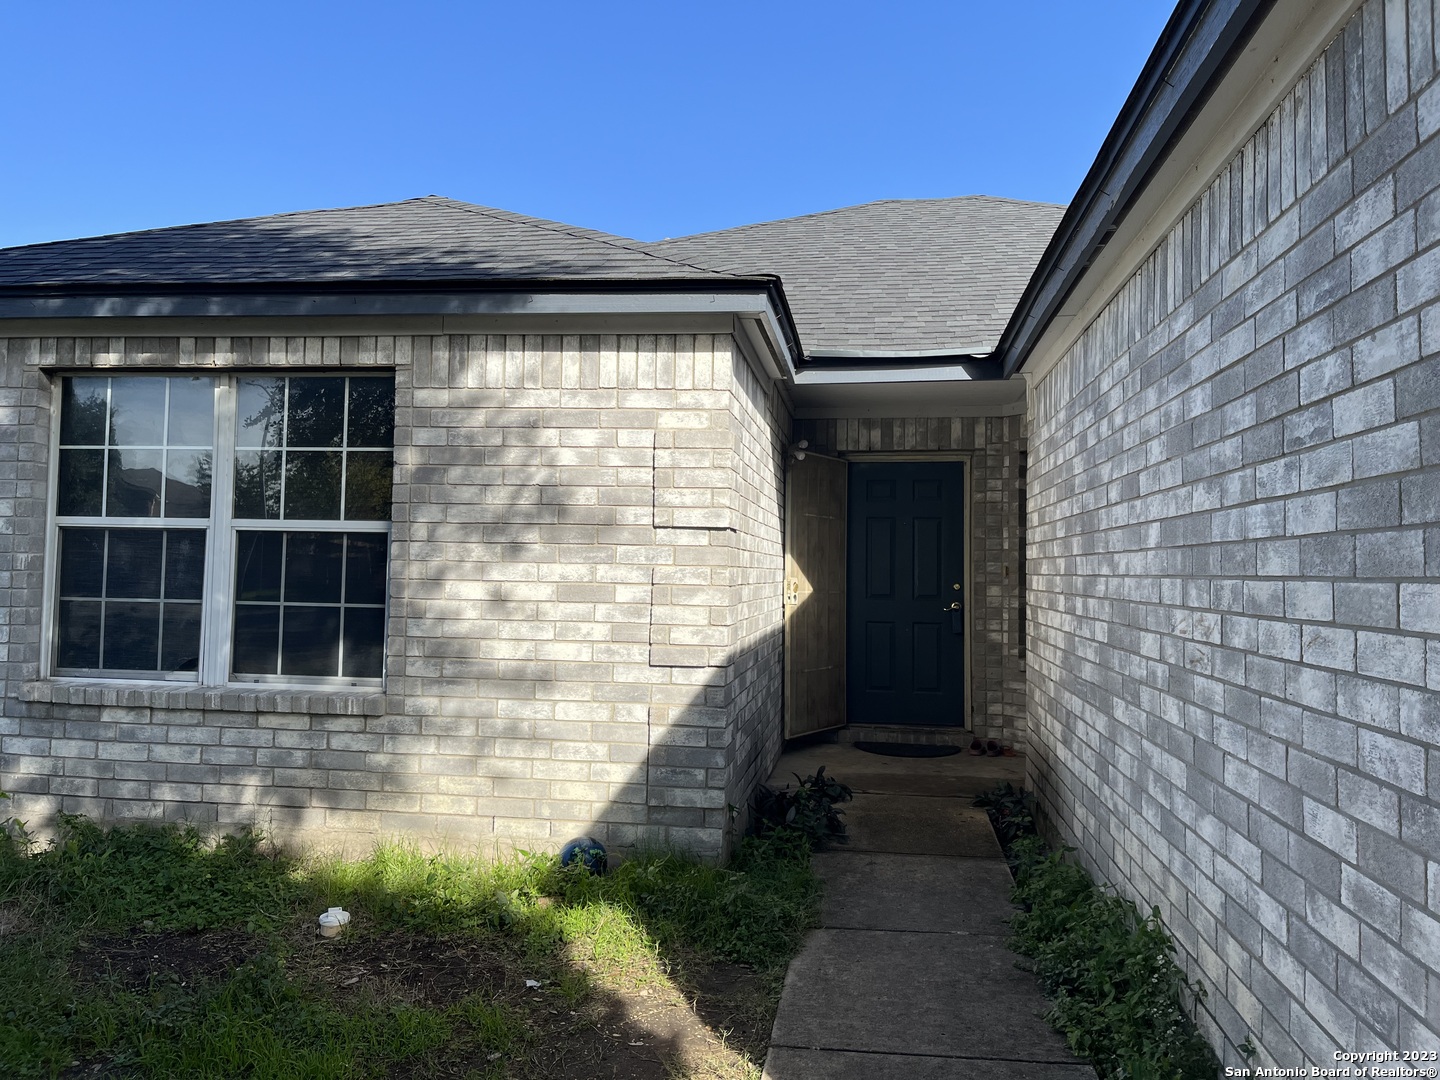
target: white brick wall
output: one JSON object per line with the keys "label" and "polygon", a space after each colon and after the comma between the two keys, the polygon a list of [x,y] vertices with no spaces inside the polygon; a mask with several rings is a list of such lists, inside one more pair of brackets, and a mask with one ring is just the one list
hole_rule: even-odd
{"label": "white brick wall", "polygon": [[1434,1048],[1440,1036],[1440,628],[1440,271],[1440,88],[1435,84],[1437,15],[1430,0],[1370,0],[1035,391],[1030,467],[1031,777],[1051,825],[1098,874],[1147,907],[1158,903],[1189,970],[1208,989],[1206,1025],[1230,1065],[1245,1065],[1234,1047],[1252,1036],[1262,1065],[1330,1064],[1333,1050]]}
{"label": "white brick wall", "polygon": [[[461,841],[556,844],[579,832],[596,832],[612,844],[670,843],[715,856],[727,844],[727,801],[744,802],[779,750],[780,458],[789,417],[724,335],[608,335],[0,339],[0,405],[16,419],[0,446],[0,498],[16,498],[0,538],[0,669],[4,678],[0,785],[21,795],[20,813],[39,819],[59,809],[109,818],[140,817],[264,823],[282,834],[313,831],[333,843],[394,831]],[[397,388],[389,675],[385,694],[190,689],[38,681],[46,464],[49,455],[50,373],[98,368],[310,367],[393,367]]]}

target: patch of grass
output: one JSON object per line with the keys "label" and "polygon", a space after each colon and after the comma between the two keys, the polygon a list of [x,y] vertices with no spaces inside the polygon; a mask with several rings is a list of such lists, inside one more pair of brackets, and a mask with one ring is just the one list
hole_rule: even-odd
{"label": "patch of grass", "polygon": [[63,913],[68,922],[119,930],[143,924],[164,929],[194,929],[238,925],[254,930],[271,930],[288,918],[299,891],[289,861],[266,849],[259,835],[249,830],[210,842],[192,827],[139,825],[118,829],[106,829],[83,817],[63,815],[55,843],[38,853],[8,842],[0,859],[0,897],[24,892]]}
{"label": "patch of grass", "polygon": [[1024,909],[1014,917],[1012,947],[1034,961],[1035,972],[1055,1004],[1046,1018],[1065,1035],[1072,1050],[1089,1060],[1103,1080],[1210,1080],[1218,1070],[1217,1059],[1182,1007],[1182,1001],[1204,995],[1203,987],[1188,982],[1174,959],[1175,947],[1155,907],[1147,918],[1131,902],[1096,886],[1087,871],[1064,858],[1068,851],[1051,851],[1035,831],[1030,805],[1024,794],[1006,785],[976,803],[987,807],[1005,846],[1017,882],[1012,898]]}
{"label": "patch of grass", "polygon": [[[460,854],[427,855],[404,845],[385,845],[363,860],[289,859],[251,833],[209,841],[191,828],[133,826],[108,829],[74,817],[65,819],[56,842],[43,850],[0,839],[0,990],[0,1076],[56,1078],[78,1061],[138,1077],[526,1077],[563,1072],[567,1040],[575,1040],[589,1061],[617,1052],[677,1054],[678,1037],[641,1043],[621,1030],[689,1003],[671,976],[731,961],[760,971],[748,979],[778,997],[779,975],[817,915],[818,894],[805,837],[783,830],[741,842],[730,865],[719,868],[670,852],[642,853],[617,864],[603,877],[560,867],[552,855],[523,855],[496,861]],[[755,1060],[725,1046],[723,1028],[696,1050],[705,1077],[758,1076]],[[339,944],[313,944],[315,913],[339,903],[355,917]],[[470,982],[443,983],[458,970],[477,973]],[[481,956],[484,972],[456,957]],[[149,962],[151,946],[174,955]],[[220,942],[234,961],[213,960]]]}

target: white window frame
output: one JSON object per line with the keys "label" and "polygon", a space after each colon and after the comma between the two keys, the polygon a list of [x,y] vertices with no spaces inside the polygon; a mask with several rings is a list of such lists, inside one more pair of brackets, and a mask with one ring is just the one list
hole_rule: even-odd
{"label": "white window frame", "polygon": [[[206,536],[199,666],[196,679],[161,679],[174,688],[218,688],[340,690],[383,689],[387,680],[384,661],[379,679],[338,676],[234,675],[231,670],[234,623],[237,537],[240,531],[358,533],[391,535],[393,521],[356,521],[321,519],[286,519],[264,520],[236,518],[233,513],[238,385],[240,378],[363,378],[394,374],[387,371],[291,371],[228,372],[121,369],[58,373],[53,382],[46,537],[46,550],[42,618],[42,679],[82,680],[116,686],[152,685],[157,680],[104,673],[87,674],[57,673],[59,582],[59,533],[62,528],[122,529],[126,528],[203,530]],[[57,514],[60,444],[61,380],[91,376],[117,379],[131,377],[203,377],[213,379],[215,396],[212,465],[211,512],[209,518],[113,517],[62,516]],[[384,618],[388,628],[390,559],[387,551],[387,584]],[[343,513],[344,473],[342,464],[341,495]]]}

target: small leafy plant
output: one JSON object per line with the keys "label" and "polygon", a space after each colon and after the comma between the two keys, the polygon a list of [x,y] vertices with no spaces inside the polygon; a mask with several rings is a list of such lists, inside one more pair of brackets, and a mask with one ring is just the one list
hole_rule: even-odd
{"label": "small leafy plant", "polygon": [[1019,837],[1035,835],[1036,827],[1033,806],[1033,799],[1029,793],[1015,787],[1008,781],[975,799],[973,805],[986,809],[1001,845],[1007,852]]}
{"label": "small leafy plant", "polygon": [[852,789],[825,775],[823,764],[813,775],[803,778],[796,774],[797,787],[776,789],[763,785],[757,790],[754,801],[756,831],[762,835],[778,830],[791,830],[808,839],[812,849],[820,849],[832,842],[841,842],[845,839],[846,827],[842,819],[843,811],[837,809],[835,804],[851,800],[853,794]]}
{"label": "small leafy plant", "polygon": [[1219,1069],[1215,1056],[1181,1006],[1186,997],[1204,998],[1203,986],[1187,981],[1174,958],[1175,946],[1161,921],[1158,907],[1145,918],[1131,902],[1095,885],[1087,871],[1064,857],[1073,849],[1051,851],[1035,830],[1033,805],[1028,794],[1005,784],[975,801],[989,813],[1015,877],[1014,901],[1024,909],[1012,920],[1012,948],[1033,960],[1035,973],[1055,1004],[1046,1018],[1065,1035],[1072,1050],[1089,1060],[1103,1080],[1210,1080]]}

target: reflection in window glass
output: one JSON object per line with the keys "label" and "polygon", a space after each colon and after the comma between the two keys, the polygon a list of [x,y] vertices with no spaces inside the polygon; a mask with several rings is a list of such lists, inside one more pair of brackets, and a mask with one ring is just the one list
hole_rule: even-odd
{"label": "reflection in window glass", "polygon": [[345,407],[346,380],[332,377],[288,378],[286,441],[286,447],[317,448],[341,447]]}
{"label": "reflection in window glass", "polygon": [[333,451],[299,451],[287,450],[285,455],[284,492],[284,518],[295,520],[339,520],[341,516],[341,474],[344,454]]}
{"label": "reflection in window glass", "polygon": [[241,531],[237,537],[236,611],[232,657],[235,675],[380,679],[383,673],[385,642],[385,560],[389,539],[382,534],[356,533]]}
{"label": "reflection in window glass", "polygon": [[67,378],[62,384],[57,511],[61,516],[206,518],[210,515],[215,380],[207,377],[154,376],[92,377]]}
{"label": "reflection in window glass", "polygon": [[159,675],[198,672],[204,568],[205,536],[204,530],[64,528],[59,531],[58,618],[56,663],[58,669]]}
{"label": "reflection in window glass", "polygon": [[237,383],[236,398],[236,442],[238,447],[278,447],[284,444],[285,380],[281,378],[240,378]]}
{"label": "reflection in window glass", "polygon": [[234,515],[241,520],[386,521],[392,510],[394,380],[390,376],[242,378],[237,387],[236,454],[234,465]]}
{"label": "reflection in window glass", "polygon": [[[62,378],[58,388],[58,547],[55,576],[53,662],[56,673],[136,678],[197,679],[203,642],[217,621],[203,618],[209,558],[235,548],[231,670],[238,678],[381,680],[386,646],[389,532],[343,532],[343,521],[386,522],[391,516],[395,389],[390,375],[306,375],[295,376],[88,375]],[[221,402],[235,418],[233,451],[217,460],[215,425]],[[231,506],[213,507],[213,477],[216,468],[232,470],[234,490]]]}
{"label": "reflection in window glass", "polygon": [[349,380],[349,389],[346,445],[350,447],[388,448],[393,446],[394,414],[394,378],[354,377]]}
{"label": "reflection in window glass", "polygon": [[166,402],[168,380],[162,377],[131,376],[111,379],[109,438],[110,446],[163,446],[165,442]]}

